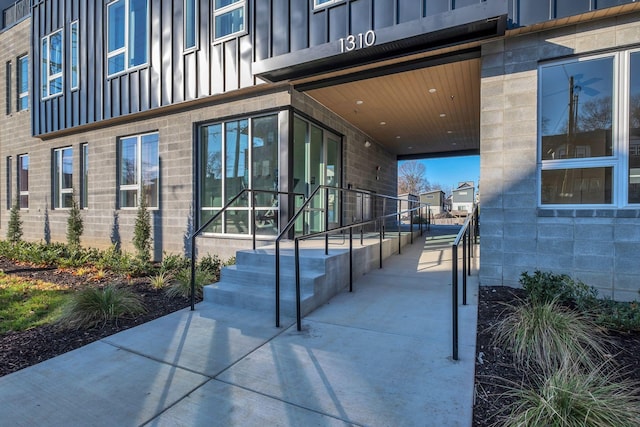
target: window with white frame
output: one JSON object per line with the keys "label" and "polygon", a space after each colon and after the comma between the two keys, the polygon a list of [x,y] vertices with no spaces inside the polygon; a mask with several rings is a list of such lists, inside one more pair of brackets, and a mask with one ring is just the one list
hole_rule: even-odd
{"label": "window with white frame", "polygon": [[28,55],[24,55],[18,58],[18,79],[17,83],[18,91],[18,103],[17,105],[18,111],[26,110],[29,106],[29,95],[28,78],[29,74],[28,65]]}
{"label": "window with white frame", "polygon": [[224,39],[224,38],[242,33],[246,31],[247,24],[246,19],[246,0],[214,0],[214,40]]}
{"label": "window with white frame", "polygon": [[41,74],[42,98],[44,99],[62,94],[63,88],[63,31],[60,29],[42,38],[41,43]]}
{"label": "window with white frame", "polygon": [[79,30],[78,21],[71,22],[70,31],[70,42],[71,46],[70,53],[70,72],[71,90],[78,89],[79,85]]}
{"label": "window with white frame", "polygon": [[107,4],[107,73],[111,76],[148,63],[149,39],[149,21],[148,0],[117,0]]}
{"label": "window with white frame", "polygon": [[184,51],[196,48],[197,44],[198,18],[198,0],[184,0],[184,10],[183,14],[184,20]]}
{"label": "window with white frame", "polygon": [[598,56],[542,65],[539,74],[540,113],[539,132],[540,205],[545,207],[584,206],[636,207],[640,202],[640,51],[627,50]]}
{"label": "window with white frame", "polygon": [[314,0],[314,9],[322,8],[323,7],[336,3],[343,1],[344,0]]}
{"label": "window with white frame", "polygon": [[18,156],[18,183],[19,199],[20,209],[29,209],[29,156],[25,154]]}
{"label": "window with white frame", "polygon": [[158,149],[159,141],[157,132],[120,138],[119,143],[118,163],[119,167],[119,207],[124,208],[136,208],[140,197],[144,196],[146,205],[153,208],[158,206],[159,176],[159,153]]}
{"label": "window with white frame", "polygon": [[64,147],[66,148],[54,149],[53,154],[53,209],[67,208],[71,208],[73,199],[73,158],[72,160],[73,151],[71,147]]}

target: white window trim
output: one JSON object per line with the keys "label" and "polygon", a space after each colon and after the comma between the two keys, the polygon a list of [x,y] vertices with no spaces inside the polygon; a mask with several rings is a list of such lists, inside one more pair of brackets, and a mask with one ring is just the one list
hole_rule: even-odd
{"label": "white window trim", "polygon": [[344,0],[329,0],[323,3],[319,4],[318,0],[314,0],[314,5],[313,7],[314,11],[323,9],[335,4],[338,3],[342,2]]}
{"label": "white window trim", "polygon": [[194,23],[193,21],[194,29],[194,46],[186,47],[187,33],[187,23],[186,4],[188,0],[184,0],[183,3],[183,53],[189,53],[198,50],[199,46],[199,24],[200,9],[198,0],[194,0]]}
{"label": "white window trim", "polygon": [[[44,87],[46,84],[46,95],[41,98],[45,100],[60,96],[64,93],[64,34],[61,28],[49,34],[41,39],[41,59],[42,61],[43,43],[46,38],[47,44],[47,49],[46,72],[41,77]],[[51,54],[51,45],[50,38],[55,35],[60,32],[62,38],[61,45],[62,50],[60,72],[49,76]],[[51,89],[50,82],[61,77],[62,85],[60,92],[51,95]]]}
{"label": "white window trim", "polygon": [[[88,209],[88,163],[89,159],[88,150],[88,143],[82,143],[80,146],[80,187],[79,202],[81,209]],[[87,197],[84,196],[86,192]]]}
{"label": "white window trim", "polygon": [[[640,209],[640,203],[629,203],[629,146],[630,142],[629,121],[630,86],[631,72],[631,54],[640,54],[640,49],[629,49],[606,54],[589,56],[576,59],[543,64],[538,67],[538,90],[541,85],[541,70],[546,66],[551,66],[582,61],[609,57],[613,57],[612,125],[613,155],[609,157],[598,157],[573,159],[541,160],[541,145],[542,141],[541,120],[538,120],[537,169],[537,204],[539,208],[546,209]],[[612,200],[611,204],[542,204],[542,170],[550,170],[584,168],[599,168],[612,167]],[[538,101],[538,117],[542,117],[541,110],[541,103]]]}
{"label": "white window trim", "polygon": [[[80,80],[80,63],[79,59],[80,41],[79,22],[80,21],[76,20],[70,23],[70,41],[69,39],[70,47],[70,70],[69,74],[70,78],[70,87],[71,91],[79,90]],[[74,72],[73,65],[75,61],[76,67],[75,73],[76,77],[76,83],[74,86],[73,81]],[[73,45],[74,36],[73,38],[74,32],[75,31],[76,38],[76,44],[75,49]]]}
{"label": "white window trim", "polygon": [[[247,27],[248,23],[248,13],[247,4],[246,0],[241,0],[237,2],[231,4],[218,9],[216,9],[214,0],[213,9],[213,14],[212,27],[213,33],[212,38],[214,43],[225,41],[248,33]],[[216,38],[215,34],[216,34],[215,24],[217,16],[226,14],[236,9],[241,9],[239,8],[244,8],[243,19],[243,30],[239,31]]]}
{"label": "white window trim", "polygon": [[[23,154],[18,156],[17,173],[17,179],[19,199],[23,196],[29,196],[29,191],[27,186],[27,190],[21,190],[22,183],[20,179],[21,174],[22,170],[22,161],[25,157],[29,163],[29,155],[27,154]],[[21,210],[29,210],[29,203],[27,203],[27,207],[25,208],[20,207]],[[28,163],[27,168],[27,173],[29,173],[30,165]]]}
{"label": "white window trim", "polygon": [[[66,150],[71,149],[72,162],[73,160],[73,149],[70,145],[66,147],[63,147],[54,149],[55,163],[55,168],[54,173],[58,172],[57,173],[57,188],[54,188],[54,193],[57,192],[58,199],[54,205],[54,209],[58,210],[62,210],[71,209],[68,207],[63,207],[64,194],[73,194],[73,185],[69,188],[62,187],[63,183],[63,178],[64,174],[63,169],[63,152]],[[55,178],[54,180],[54,186],[56,183]],[[73,177],[73,170],[72,175]]]}
{"label": "white window trim", "polygon": [[[157,135],[158,151],[160,142],[159,137],[159,132],[156,131],[140,134],[125,136],[118,139],[118,144],[121,144],[121,141],[125,139],[136,138],[136,184],[118,184],[118,201],[119,209],[124,210],[137,210],[137,206],[133,207],[126,206],[122,206],[120,196],[121,191],[136,190],[136,200],[140,200],[140,196],[143,192],[142,184],[143,180],[142,173],[142,137],[149,135]],[[122,170],[122,152],[121,145],[118,149],[119,155],[117,160],[118,162],[118,168],[119,180]],[[147,206],[147,210],[159,210],[160,198],[160,187],[158,184],[157,195],[158,206]]]}
{"label": "white window trim", "polygon": [[[109,8],[114,4],[120,1],[124,1],[125,5],[124,46],[109,53],[107,45],[105,69],[106,67],[107,78],[110,79],[132,71],[147,67],[149,66],[150,54],[150,35],[146,34],[146,56],[147,60],[145,63],[130,67],[129,64],[128,52],[129,48],[129,21],[130,17],[129,12],[129,8],[130,0],[114,0],[107,4],[106,22],[107,40],[107,44],[109,39]],[[122,53],[124,53],[124,69],[113,73],[109,75],[109,59]],[[145,0],[147,7],[146,26],[149,32],[151,30],[150,23],[150,5],[149,0]]]}
{"label": "white window trim", "polygon": [[[29,63],[28,64],[29,59],[29,55],[25,54],[17,58],[17,63],[18,67],[17,71],[18,83],[18,94],[17,107],[18,111],[22,111],[29,110],[29,105],[27,100],[27,108],[21,108],[22,101],[25,97],[28,101],[29,91],[29,81],[28,83],[30,73],[28,69]],[[27,80],[26,84],[27,90],[19,93],[21,82],[22,84],[21,75],[21,71],[22,61],[26,59],[27,63]]]}

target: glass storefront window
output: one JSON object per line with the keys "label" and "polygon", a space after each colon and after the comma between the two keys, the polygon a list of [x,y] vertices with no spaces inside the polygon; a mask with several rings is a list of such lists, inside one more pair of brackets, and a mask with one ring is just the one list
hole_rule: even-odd
{"label": "glass storefront window", "polygon": [[612,197],[612,181],[613,167],[600,167],[596,168],[586,168],[542,170],[542,204],[610,204],[613,202]]}
{"label": "glass storefront window", "polygon": [[629,122],[628,171],[628,203],[640,203],[640,53],[634,53],[630,55],[630,83],[629,106]]}

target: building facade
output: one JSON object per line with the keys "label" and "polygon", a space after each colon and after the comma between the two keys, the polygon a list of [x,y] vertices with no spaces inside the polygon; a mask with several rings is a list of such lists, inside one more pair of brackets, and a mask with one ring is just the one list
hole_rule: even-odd
{"label": "building facade", "polygon": [[[17,199],[25,226],[25,238],[32,240],[64,240],[68,208],[74,195],[82,207],[86,227],[82,242],[101,247],[117,242],[129,245],[138,202],[142,196],[152,211],[156,259],[164,252],[184,252],[190,233],[244,188],[309,195],[320,185],[362,190],[366,194],[395,194],[397,159],[480,153],[482,198],[481,283],[516,285],[522,271],[551,270],[569,274],[599,288],[603,295],[632,300],[638,293],[636,256],[640,248],[640,180],[636,68],[640,36],[640,7],[630,0],[463,0],[117,0],[94,3],[75,0],[33,0],[25,18],[10,14],[0,33],[1,74],[6,113],[0,117],[0,196],[7,208],[0,213],[0,229],[6,229],[9,208]],[[236,248],[249,247],[253,231],[267,244],[296,209],[296,201],[264,194],[235,205],[199,240],[199,249],[231,256]],[[330,223],[344,225],[371,210],[336,195],[317,211],[330,210]],[[310,228],[322,226],[312,213],[305,221]],[[3,10],[18,9],[17,2],[2,1]],[[254,205],[260,218],[253,224],[248,215]]]}

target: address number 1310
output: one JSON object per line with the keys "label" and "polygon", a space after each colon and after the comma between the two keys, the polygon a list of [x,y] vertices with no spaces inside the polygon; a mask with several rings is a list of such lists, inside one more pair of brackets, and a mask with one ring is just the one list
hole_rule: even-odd
{"label": "address number 1310", "polygon": [[339,38],[340,44],[340,49],[341,53],[348,52],[358,49],[369,47],[375,44],[376,36],[374,30],[370,30],[365,33],[359,33],[355,35],[350,35],[344,38]]}

